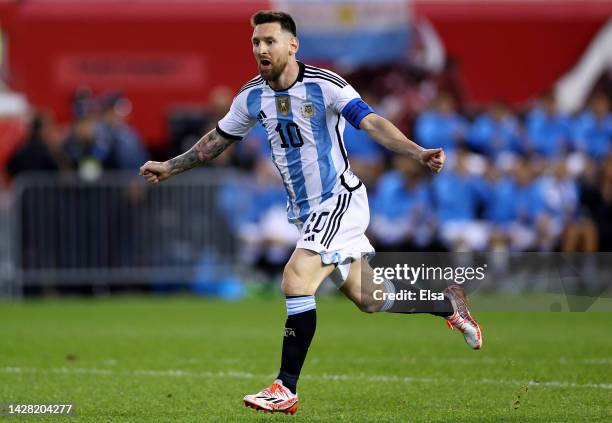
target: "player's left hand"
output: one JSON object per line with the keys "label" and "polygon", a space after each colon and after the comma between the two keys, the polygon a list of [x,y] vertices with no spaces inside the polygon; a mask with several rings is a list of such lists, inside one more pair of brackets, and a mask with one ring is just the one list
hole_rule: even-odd
{"label": "player's left hand", "polygon": [[419,154],[419,161],[424,165],[428,167],[432,170],[439,173],[442,169],[445,161],[445,154],[442,148],[438,148],[436,149],[426,149],[422,150]]}

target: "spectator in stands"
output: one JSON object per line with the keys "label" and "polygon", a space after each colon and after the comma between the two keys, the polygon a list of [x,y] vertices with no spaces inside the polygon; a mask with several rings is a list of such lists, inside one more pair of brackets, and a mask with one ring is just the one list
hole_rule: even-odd
{"label": "spectator in stands", "polygon": [[132,111],[132,103],[125,97],[119,93],[112,93],[102,97],[100,102],[101,108],[101,117],[100,121],[97,125],[95,132],[96,143],[107,148],[117,169],[126,170],[135,170],[139,168],[141,164],[148,160],[148,152],[144,147],[140,138],[136,130],[127,123],[126,119]]}
{"label": "spectator in stands", "polygon": [[511,248],[515,249],[516,245],[513,245],[513,235],[516,234],[516,229],[513,224],[517,216],[515,204],[518,189],[516,181],[512,176],[509,171],[515,163],[515,159],[506,164],[505,168],[501,169],[497,165],[491,166],[487,174],[487,180],[488,186],[484,214],[485,219],[492,224],[491,233],[490,247],[492,251],[505,251]]}
{"label": "spectator in stands", "polygon": [[557,111],[556,99],[552,93],[545,96],[528,114],[526,120],[527,142],[528,148],[535,153],[548,158],[557,157],[567,152],[570,147],[570,122],[568,118]]}
{"label": "spectator in stands", "polygon": [[226,86],[220,85],[213,88],[209,94],[206,112],[206,119],[208,122],[208,126],[209,130],[214,128],[219,120],[223,118],[229,109],[231,105],[234,94],[230,88]]}
{"label": "spectator in stands", "polygon": [[454,166],[436,176],[433,183],[433,189],[434,201],[436,205],[439,224],[439,235],[446,248],[459,251],[482,251],[488,246],[490,225],[478,218],[478,211],[487,199],[487,185],[481,177],[473,173],[476,168],[480,166],[478,157],[473,159],[472,155],[461,149],[457,154]]}
{"label": "spectator in stands", "polygon": [[485,211],[485,218],[493,224],[493,229],[490,246],[492,250],[530,251],[534,250],[549,251],[557,246],[562,229],[577,216],[577,186],[568,173],[565,162],[560,161],[551,165],[543,175],[538,176],[538,166],[523,157],[517,157],[507,166],[503,166],[501,172],[494,168],[489,175],[490,189]]}
{"label": "spectator in stands", "polygon": [[102,97],[97,103],[90,97],[77,96],[74,108],[76,115],[76,120],[66,142],[65,149],[71,161],[73,168],[82,172],[82,176],[95,178],[103,170],[137,170],[143,161],[148,159],[148,152],[145,148],[136,130],[126,123],[126,119],[131,111],[131,103],[119,93],[112,93]]}
{"label": "spectator in stands", "polygon": [[511,235],[512,246],[514,250],[530,251],[536,249],[537,233],[536,229],[537,223],[537,218],[543,208],[540,186],[537,182],[537,169],[527,158],[521,157],[516,163],[513,169],[513,178],[516,183],[515,204],[515,219],[512,223],[511,228]]}
{"label": "spectator in stands", "polygon": [[597,230],[597,240],[591,247],[591,249],[608,252],[612,251],[612,208],[612,154],[605,159],[599,171],[593,167],[588,168],[591,175],[584,178],[581,184],[581,201],[585,216],[589,221],[593,223]]}
{"label": "spectator in stands", "polygon": [[379,181],[371,202],[372,219],[370,227],[370,235],[380,250],[395,251],[407,251],[427,249],[434,242],[435,226],[435,217],[431,195],[431,186],[421,166],[416,162],[405,156],[393,156],[393,169],[382,176]]}
{"label": "spectator in stands", "polygon": [[[31,122],[27,141],[10,159],[6,168],[8,174],[13,177],[30,172],[58,172],[67,168],[68,163],[62,148],[64,140],[52,116],[47,114],[37,114]],[[35,190],[27,189],[20,194],[20,205],[15,210],[22,224],[21,230],[23,235],[19,253],[22,257],[24,267],[34,263],[47,267],[51,267],[58,264],[55,260],[56,256],[53,252],[58,250],[57,239],[52,236],[50,232],[38,233],[35,239],[32,234],[34,230],[30,224],[40,210],[44,210],[49,222],[58,222],[59,206],[57,201],[49,201],[48,192],[43,196]],[[35,287],[30,292],[37,292],[39,288]]]}
{"label": "spectator in stands", "polygon": [[578,218],[579,202],[578,185],[568,172],[564,159],[550,165],[548,170],[535,182],[537,188],[535,201],[542,202],[536,217],[536,222],[538,233],[538,245],[540,250],[546,251],[557,247],[563,230],[566,226]]}
{"label": "spectator in stands", "polygon": [[[583,174],[579,183],[577,180],[580,205],[575,217],[567,223],[562,234],[561,247],[561,251],[566,252],[595,252],[599,250],[598,222],[593,221],[594,215],[598,215],[599,210],[593,210],[593,205],[599,202],[600,197],[597,188],[597,180],[600,171],[595,163],[590,163]],[[606,213],[609,217],[612,209],[609,209]],[[596,205],[595,209],[600,208]]]}
{"label": "spectator in stands", "polygon": [[583,152],[598,160],[605,158],[608,153],[612,151],[612,115],[610,111],[609,99],[602,93],[596,93],[590,101],[589,108],[577,117],[573,126],[573,139],[576,150]]}
{"label": "spectator in stands", "polygon": [[513,221],[516,217],[515,199],[518,188],[516,182],[509,173],[500,170],[492,166],[487,174],[487,178],[489,186],[487,190],[487,201],[485,206],[484,217],[493,224],[504,225]]}
{"label": "spectator in stands", "polygon": [[83,176],[95,178],[101,173],[103,169],[116,169],[120,167],[116,161],[111,149],[110,145],[100,142],[96,137],[96,128],[97,122],[94,116],[90,114],[77,119],[74,123],[65,143],[65,150],[69,158],[72,168],[79,171]]}
{"label": "spectator in stands", "polygon": [[75,90],[72,99],[72,113],[74,118],[79,119],[91,114],[94,114],[98,113],[99,105],[95,98],[92,90],[88,87],[80,87]]}
{"label": "spectator in stands", "polygon": [[492,158],[497,158],[501,152],[509,152],[517,154],[522,152],[520,127],[517,120],[502,103],[493,103],[487,112],[480,115],[471,126],[468,136],[468,144],[473,150],[486,155]]}
{"label": "spectator in stands", "polygon": [[63,151],[63,139],[59,129],[56,125],[52,116],[44,114],[37,114],[32,121],[29,130],[28,138],[24,145],[16,151],[7,164],[7,172],[13,178],[19,174],[30,171],[48,171],[52,172],[66,169],[68,165],[66,158]]}
{"label": "spectator in stands", "polygon": [[416,141],[425,148],[444,148],[447,154],[453,152],[462,145],[467,133],[468,126],[466,120],[456,112],[456,108],[454,100],[447,93],[441,93],[435,101],[434,108],[424,112],[417,119],[415,126],[415,131]]}

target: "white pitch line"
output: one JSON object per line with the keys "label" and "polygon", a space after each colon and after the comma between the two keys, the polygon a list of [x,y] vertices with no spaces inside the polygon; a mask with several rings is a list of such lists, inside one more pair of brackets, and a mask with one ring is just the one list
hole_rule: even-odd
{"label": "white pitch line", "polygon": [[[402,357],[398,358],[380,357],[373,358],[345,358],[342,362],[346,364],[368,364],[385,362],[390,362],[398,364],[437,363],[462,364],[493,365],[502,365],[528,363],[532,364],[537,363],[545,363],[551,365],[569,365],[573,366],[578,365],[603,365],[607,366],[612,364],[612,358],[573,359],[560,357],[553,360],[545,359],[532,359],[514,358],[502,359],[490,357],[473,358],[461,357],[456,358],[438,357]],[[237,363],[236,359],[228,360],[227,363]],[[227,361],[221,360],[222,364]],[[323,361],[329,361],[324,359]]]}
{"label": "white pitch line", "polygon": [[[415,377],[390,375],[344,374],[324,374],[318,375],[306,374],[300,378],[315,381],[354,381],[377,382],[426,383],[438,384],[443,383],[496,385],[531,386],[553,388],[578,388],[612,390],[612,383],[579,383],[559,381],[549,381],[490,379],[479,379],[475,380],[465,379]],[[0,372],[4,373],[67,374],[84,374],[110,376],[136,376],[201,378],[205,379],[218,378],[247,379],[266,379],[273,378],[275,374],[260,374],[237,371],[193,372],[182,370],[152,370],[116,371],[107,369],[91,368],[79,368],[65,367],[45,369],[22,367],[1,367]]]}
{"label": "white pitch line", "polygon": [[[315,360],[317,364],[322,361],[326,363],[333,362],[348,364],[372,364],[381,363],[410,364],[427,363],[442,364],[446,363],[453,364],[473,364],[482,365],[486,364],[497,365],[519,364],[526,363],[545,363],[554,366],[562,365],[567,366],[583,365],[598,366],[608,366],[612,364],[612,357],[588,358],[581,359],[560,357],[553,359],[500,358],[488,357],[469,358],[467,357],[404,357],[394,358],[377,356],[376,358],[338,358],[336,359],[327,357],[323,359],[317,356],[310,359]],[[240,364],[241,359],[237,358],[222,358],[217,361],[223,364]],[[188,364],[203,363],[206,360],[187,359],[182,362]]]}

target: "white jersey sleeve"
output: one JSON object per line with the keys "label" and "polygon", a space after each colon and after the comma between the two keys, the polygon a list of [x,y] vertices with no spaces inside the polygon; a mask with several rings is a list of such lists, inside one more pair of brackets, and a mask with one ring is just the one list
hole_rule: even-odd
{"label": "white jersey sleeve", "polygon": [[239,94],[234,98],[229,111],[217,124],[217,132],[225,138],[236,140],[241,140],[257,122],[256,118],[249,115],[247,104],[247,90]]}
{"label": "white jersey sleeve", "polygon": [[364,117],[371,113],[374,113],[371,107],[363,101],[358,93],[352,86],[347,83],[347,84],[342,87],[335,87],[333,91],[332,103],[331,105],[334,110],[345,118],[347,122],[357,129],[360,129],[360,124]]}
{"label": "white jersey sleeve", "polygon": [[321,79],[327,81],[327,85],[328,106],[333,112],[340,114],[354,127],[359,129],[361,121],[367,115],[374,112],[369,105],[364,102],[359,94],[354,88],[338,75],[330,71],[307,66],[305,76],[309,78]]}
{"label": "white jersey sleeve", "polygon": [[333,88],[332,92],[331,105],[334,111],[338,113],[342,113],[346,105],[352,100],[362,98],[358,93],[351,85],[347,84],[341,88],[337,86],[331,85]]}

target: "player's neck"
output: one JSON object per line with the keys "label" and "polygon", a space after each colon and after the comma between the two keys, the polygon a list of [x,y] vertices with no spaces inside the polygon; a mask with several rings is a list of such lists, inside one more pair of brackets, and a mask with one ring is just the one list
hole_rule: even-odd
{"label": "player's neck", "polygon": [[273,89],[277,91],[283,90],[288,88],[293,85],[296,81],[299,75],[300,70],[298,62],[292,57],[287,64],[284,70],[277,80],[269,81],[269,86]]}

